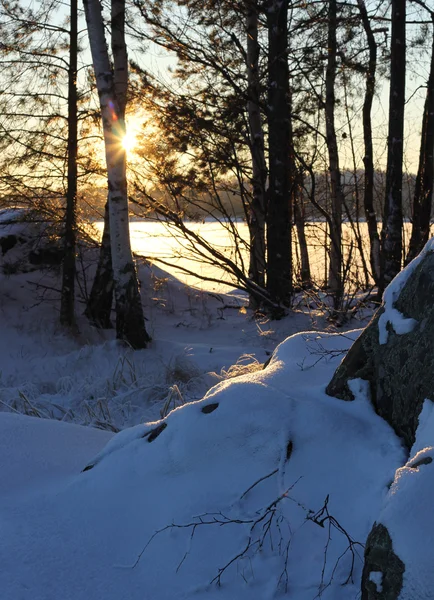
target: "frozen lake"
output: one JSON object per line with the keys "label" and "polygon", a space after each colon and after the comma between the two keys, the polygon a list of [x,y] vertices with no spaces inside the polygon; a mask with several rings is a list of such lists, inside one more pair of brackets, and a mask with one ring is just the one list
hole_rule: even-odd
{"label": "frozen lake", "polygon": [[[219,292],[226,292],[233,288],[230,276],[221,269],[206,262],[195,253],[191,242],[187,241],[175,227],[157,221],[143,220],[131,222],[130,227],[132,249],[136,253],[156,262],[160,266],[186,284],[208,291]],[[187,222],[188,229],[201,236],[211,245],[240,265],[244,260],[246,272],[248,263],[248,251],[241,245],[239,254],[235,250],[233,237],[225,225],[215,221],[204,222]],[[322,222],[308,222],[306,227],[312,276],[316,282],[323,283],[327,275],[327,257],[324,249],[326,240],[326,225]],[[346,223],[343,226],[344,254],[347,258],[353,240],[353,246],[350,263],[350,272],[353,277],[361,265],[360,255],[354,243],[354,235],[350,224]],[[365,256],[369,269],[369,242],[366,223],[359,224],[364,246]],[[241,239],[248,240],[248,229],[245,222],[238,222],[233,225]],[[299,262],[298,244],[294,241],[293,251],[295,269],[297,270]],[[220,283],[204,281],[196,275],[205,275],[217,279]],[[409,238],[411,225],[408,222],[405,226],[405,243]],[[100,232],[103,224],[99,222],[96,226]],[[183,272],[181,268],[189,270],[191,274]],[[171,264],[163,264],[158,260],[166,262]]]}

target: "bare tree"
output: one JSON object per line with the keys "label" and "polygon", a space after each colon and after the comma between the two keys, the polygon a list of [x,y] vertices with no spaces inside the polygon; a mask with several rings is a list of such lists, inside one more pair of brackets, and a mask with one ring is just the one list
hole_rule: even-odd
{"label": "bare tree", "polygon": [[[123,114],[124,101],[123,97],[124,81],[118,88],[120,99],[117,98],[113,71],[110,62],[105,36],[101,5],[99,0],[83,0],[95,75],[100,102],[107,166],[111,248],[116,306],[116,333],[118,338],[127,341],[133,348],[144,348],[150,338],[146,331],[137,278],[130,245],[127,188],[126,167],[126,152],[122,145],[125,129]],[[112,49],[115,67],[122,74],[128,73],[128,66],[124,36],[121,30]],[[113,0],[113,11],[120,21],[124,19],[125,4],[123,0]]]}
{"label": "bare tree", "polygon": [[78,170],[77,166],[78,150],[78,105],[77,82],[78,34],[78,0],[70,0],[69,62],[68,75],[68,131],[67,154],[67,187],[65,220],[63,265],[61,295],[60,320],[62,324],[70,326],[74,325],[75,317],[75,288],[76,266],[75,258],[76,250],[76,215],[77,193],[77,180]]}
{"label": "bare tree", "polygon": [[370,242],[370,260],[373,279],[378,286],[381,272],[380,263],[380,240],[377,225],[377,219],[374,204],[374,181],[375,173],[374,169],[373,152],[372,125],[371,115],[376,83],[377,55],[377,43],[371,25],[364,0],[357,0],[363,26],[367,39],[369,51],[369,57],[368,66],[366,72],[366,84],[363,108],[363,117],[364,155],[363,160],[365,169],[364,178],[364,209]]}
{"label": "bare tree", "polygon": [[403,225],[402,198],[403,152],[404,122],[406,67],[406,0],[392,0],[391,58],[390,67],[389,125],[387,166],[383,226],[381,234],[382,250],[382,270],[380,284],[380,291],[385,288],[401,269],[402,257],[402,229]]}
{"label": "bare tree", "polygon": [[260,48],[258,40],[258,5],[257,0],[246,0],[246,15],[247,51],[246,60],[248,87],[247,94],[248,100],[247,105],[250,136],[250,147],[252,159],[252,199],[250,205],[251,216],[248,220],[251,249],[250,254],[249,277],[260,286],[265,288],[266,255],[265,248],[265,223],[267,202],[266,195],[267,166],[265,157],[263,125],[261,111],[261,92],[259,68],[259,62]]}
{"label": "bare tree", "polygon": [[288,59],[288,0],[269,0],[266,13],[268,30],[268,77],[269,81],[268,102],[269,175],[269,191],[267,217],[267,289],[273,299],[285,306],[289,305],[292,292],[292,235],[291,194],[294,183],[294,159],[293,152]]}
{"label": "bare tree", "polygon": [[74,326],[74,316],[76,272],[77,190],[79,177],[86,178],[90,160],[83,161],[78,154],[79,137],[85,136],[88,98],[82,82],[78,93],[78,71],[77,66],[79,46],[77,1],[71,0],[69,18],[59,22],[57,11],[59,2],[41,3],[37,9],[19,2],[0,2],[0,25],[2,41],[0,55],[4,88],[1,93],[0,144],[3,150],[1,176],[5,198],[17,198],[21,205],[26,203],[33,213],[38,213],[38,218],[46,219],[53,235],[50,244],[56,239],[58,257],[62,262],[62,280],[60,292],[60,320],[63,325]]}
{"label": "bare tree", "polygon": [[300,255],[300,276],[301,286],[305,289],[312,287],[312,282],[308,249],[308,243],[306,235],[305,220],[305,210],[303,194],[304,180],[303,170],[299,169],[296,176],[296,185],[293,186],[293,202],[294,222],[297,232]]}
{"label": "bare tree", "polygon": [[330,234],[331,240],[330,257],[329,280],[328,284],[334,298],[334,302],[336,309],[340,304],[343,292],[342,267],[342,209],[344,201],[341,178],[335,123],[335,92],[337,49],[337,0],[330,0],[328,4],[328,34],[326,80],[325,118],[326,124],[327,150],[328,148],[331,191],[331,211]]}
{"label": "bare tree", "polygon": [[412,216],[412,231],[407,255],[405,260],[406,264],[418,255],[429,238],[433,188],[434,184],[434,11],[429,9],[423,0],[412,0],[429,11],[432,22],[432,39],[431,58],[423,116],[418,170],[415,185]]}
{"label": "bare tree", "polygon": [[[104,223],[97,268],[90,293],[87,302],[85,314],[95,326],[103,328],[112,328],[111,313],[114,289],[111,244],[109,209],[109,199],[107,198],[104,213]],[[111,6],[111,43],[113,56],[115,61],[113,74],[115,91],[117,97],[122,118],[124,121],[127,100],[128,78],[128,61],[125,43],[125,11],[119,7],[117,2],[113,2]]]}

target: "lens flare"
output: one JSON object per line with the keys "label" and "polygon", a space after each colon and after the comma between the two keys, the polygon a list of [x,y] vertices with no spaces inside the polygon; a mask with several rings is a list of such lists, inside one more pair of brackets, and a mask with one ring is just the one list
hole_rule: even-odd
{"label": "lens flare", "polygon": [[124,149],[128,152],[133,151],[137,143],[137,139],[135,133],[128,130],[122,141],[122,145]]}

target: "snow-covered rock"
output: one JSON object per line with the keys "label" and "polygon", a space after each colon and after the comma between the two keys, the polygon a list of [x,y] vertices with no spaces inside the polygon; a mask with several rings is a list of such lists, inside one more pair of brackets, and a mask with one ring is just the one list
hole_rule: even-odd
{"label": "snow-covered rock", "polygon": [[368,381],[371,401],[378,414],[388,421],[403,440],[408,449],[413,445],[419,417],[425,398],[434,398],[434,304],[432,300],[434,296],[434,256],[433,241],[431,240],[420,255],[411,262],[392,282],[385,291],[383,305],[348,353],[326,389],[330,395],[351,401],[353,396],[347,382],[356,377]]}

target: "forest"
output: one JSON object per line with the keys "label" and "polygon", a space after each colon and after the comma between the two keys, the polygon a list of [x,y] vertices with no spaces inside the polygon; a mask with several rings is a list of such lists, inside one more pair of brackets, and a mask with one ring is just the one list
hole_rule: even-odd
{"label": "forest", "polygon": [[431,493],[434,431],[431,427],[434,392],[434,249],[431,226],[434,179],[434,0],[4,0],[0,0],[0,480],[0,588],[6,600],[179,599],[407,600],[434,599]]}

